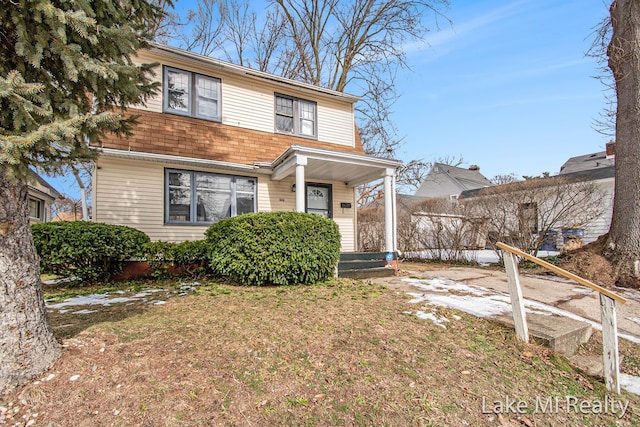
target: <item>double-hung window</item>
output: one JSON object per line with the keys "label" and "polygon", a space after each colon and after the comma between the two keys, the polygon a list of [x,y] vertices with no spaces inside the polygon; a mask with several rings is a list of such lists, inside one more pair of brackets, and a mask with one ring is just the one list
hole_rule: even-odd
{"label": "double-hung window", "polygon": [[172,224],[210,224],[227,217],[239,215],[256,211],[256,179],[252,178],[203,172],[165,169],[165,223]]}
{"label": "double-hung window", "polygon": [[163,85],[164,97],[164,111],[167,112],[211,120],[220,121],[220,79],[169,67],[164,67],[164,81]]}
{"label": "double-hung window", "polygon": [[275,94],[275,127],[277,132],[287,133],[307,137],[316,137],[317,109],[317,103],[283,95]]}
{"label": "double-hung window", "polygon": [[42,210],[42,206],[43,202],[40,200],[31,197],[30,196],[28,200],[29,208],[29,214],[31,219],[39,220],[43,220]]}

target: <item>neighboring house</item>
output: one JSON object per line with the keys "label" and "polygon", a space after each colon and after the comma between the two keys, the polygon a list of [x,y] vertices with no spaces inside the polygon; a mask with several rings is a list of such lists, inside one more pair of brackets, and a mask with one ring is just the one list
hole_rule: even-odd
{"label": "neighboring house", "polygon": [[488,187],[493,185],[489,180],[480,173],[480,168],[474,164],[467,169],[435,162],[431,169],[418,189],[414,196],[434,198],[448,198],[455,201],[463,191]]}
{"label": "neighboring house", "polygon": [[154,45],[148,50],[140,51],[135,61],[160,64],[154,69],[162,90],[144,105],[130,106],[129,113],[138,115],[138,124],[129,138],[110,135],[94,146],[100,152],[93,175],[93,221],[132,226],[148,234],[151,239],[176,242],[203,238],[206,228],[220,219],[250,212],[275,211],[304,211],[332,218],[339,225],[343,251],[357,251],[356,230],[356,186],[384,178],[386,219],[385,251],[395,250],[395,230],[393,218],[395,174],[401,162],[365,155],[355,126],[354,107],[357,97],[290,80],[163,45]]}
{"label": "neighboring house", "polygon": [[607,148],[611,151],[608,155],[606,151],[588,154],[570,158],[560,167],[559,175],[564,175],[586,171],[592,171],[614,167],[615,163],[615,156],[613,153],[610,143]]}
{"label": "neighboring house", "polygon": [[560,169],[559,176],[567,176],[590,181],[598,185],[604,195],[603,200],[604,206],[603,213],[584,227],[584,234],[583,239],[585,243],[593,242],[600,236],[609,232],[613,211],[615,183],[615,147],[614,143],[608,143],[606,151],[569,158]]}
{"label": "neighboring house", "polygon": [[[403,252],[437,248],[444,249],[471,249],[484,248],[486,243],[487,227],[487,221],[483,218],[473,218],[465,216],[463,211],[458,203],[444,198],[428,198],[402,194],[396,194],[398,233],[398,249]],[[381,251],[384,244],[384,207],[381,199],[377,199],[365,207],[360,209],[358,213],[358,239],[363,249],[370,251]]]}
{"label": "neighboring house", "polygon": [[52,209],[52,205],[53,201],[62,197],[60,193],[34,171],[30,170],[28,180],[28,194],[29,214],[31,222],[47,222],[51,221]]}
{"label": "neighboring house", "polygon": [[51,220],[52,222],[65,221],[76,221],[83,220],[83,216],[81,211],[77,211],[79,212],[60,212]]}
{"label": "neighboring house", "polygon": [[[477,203],[482,200],[501,200],[503,206],[507,204],[517,205],[517,209],[512,209],[511,218],[504,218],[500,224],[504,230],[497,230],[495,225],[489,231],[498,235],[506,229],[528,230],[532,235],[544,233],[548,236],[542,249],[553,249],[560,248],[570,236],[580,237],[584,243],[590,243],[609,231],[613,208],[614,183],[614,157],[603,152],[569,158],[558,175],[546,178],[537,178],[527,181],[501,185],[485,189],[468,190],[461,193],[459,201],[465,204]],[[593,192],[597,197],[581,198],[569,189],[579,187]],[[560,218],[559,210],[569,212],[549,229],[545,224],[553,220],[554,216]],[[508,210],[497,203],[493,208],[500,216]],[[485,215],[490,215],[490,204],[485,204]],[[560,187],[569,188],[561,192]],[[579,200],[590,200],[583,203]],[[575,205],[581,203],[588,205]]]}

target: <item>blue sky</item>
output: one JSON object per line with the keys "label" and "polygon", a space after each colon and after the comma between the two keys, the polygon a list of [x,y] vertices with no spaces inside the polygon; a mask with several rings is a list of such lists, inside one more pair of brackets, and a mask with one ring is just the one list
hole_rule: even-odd
{"label": "blue sky", "polygon": [[[593,123],[606,104],[602,93],[604,86],[592,77],[598,73],[596,59],[584,56],[592,43],[594,27],[608,14],[608,3],[601,0],[451,0],[450,8],[443,13],[452,20],[452,25],[440,19],[440,30],[429,33],[426,43],[413,43],[407,46],[410,70],[401,70],[397,80],[400,97],[393,107],[393,119],[405,141],[395,157],[405,161],[420,158],[431,161],[447,157],[464,158],[464,166],[480,165],[482,174],[489,178],[499,174],[538,175],[545,171],[555,175],[568,157],[602,151],[608,138],[593,130]],[[49,179],[62,193],[79,194],[74,179]],[[179,0],[175,5],[180,10],[189,2]]]}
{"label": "blue sky", "polygon": [[409,55],[410,71],[399,77],[401,96],[394,107],[394,117],[401,135],[405,135],[405,143],[398,157],[405,161],[417,157],[432,160],[442,157],[462,157],[466,165],[477,164],[489,179],[499,174],[538,175],[546,171],[556,174],[564,162],[570,157],[604,150],[608,138],[593,130],[593,123],[606,104],[602,93],[604,86],[592,77],[598,73],[595,59],[584,55],[592,44],[594,27],[608,14],[608,5],[601,0],[540,0],[498,1],[490,0],[472,1],[452,0],[447,15],[454,24],[441,23],[440,31],[431,33],[427,39],[429,45],[413,45]]}

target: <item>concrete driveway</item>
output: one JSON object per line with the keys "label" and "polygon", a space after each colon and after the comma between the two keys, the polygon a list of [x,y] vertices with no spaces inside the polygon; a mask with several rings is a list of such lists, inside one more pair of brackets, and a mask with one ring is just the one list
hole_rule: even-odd
{"label": "concrete driveway", "polygon": [[[550,276],[532,276],[520,272],[521,284],[524,298],[534,307],[538,307],[544,312],[544,307],[534,303],[539,303],[558,309],[551,314],[572,317],[577,320],[585,319],[594,324],[600,325],[600,306],[598,293],[572,281]],[[484,289],[487,296],[508,296],[507,278],[505,271],[465,267],[454,267],[445,269],[415,271],[409,270],[402,271],[400,276],[376,279],[376,282],[383,283],[393,289],[401,290],[413,294],[440,294],[447,288],[443,285],[437,289],[422,286],[425,280],[442,279],[464,284],[469,287],[466,292],[473,293],[473,289]],[[640,344],[640,291],[616,287],[613,291],[629,300],[626,304],[616,303],[619,336]],[[455,288],[455,294],[465,294],[465,289]],[[486,317],[500,317],[487,313]],[[463,307],[454,307],[467,311]]]}

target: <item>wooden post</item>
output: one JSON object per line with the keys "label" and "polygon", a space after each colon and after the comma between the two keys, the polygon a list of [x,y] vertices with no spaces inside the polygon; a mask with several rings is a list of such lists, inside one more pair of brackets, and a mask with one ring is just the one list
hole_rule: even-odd
{"label": "wooden post", "polygon": [[512,306],[513,318],[517,337],[524,342],[529,342],[529,338],[528,327],[526,322],[526,318],[523,298],[520,284],[516,258],[515,255],[507,251],[503,251],[503,256],[507,275],[510,297]]}
{"label": "wooden post", "polygon": [[603,348],[604,376],[607,390],[613,392],[620,394],[619,373],[619,360],[618,347],[617,324],[615,305],[615,301],[606,295],[600,294],[601,315]]}

